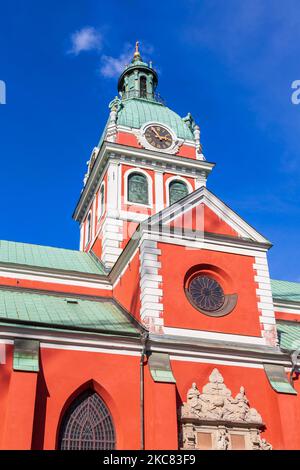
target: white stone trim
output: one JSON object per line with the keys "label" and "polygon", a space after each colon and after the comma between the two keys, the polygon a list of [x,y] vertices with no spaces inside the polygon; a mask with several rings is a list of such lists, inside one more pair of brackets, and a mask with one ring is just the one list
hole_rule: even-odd
{"label": "white stone trim", "polygon": [[288,307],[282,306],[280,303],[280,307],[275,300],[274,304],[274,308],[275,312],[289,313],[297,315],[300,315],[300,305],[296,306],[293,306],[289,305]]}
{"label": "white stone trim", "polygon": [[123,251],[120,245],[123,240],[123,222],[110,217],[106,217],[103,223],[102,228],[102,248],[101,259],[104,265],[109,268],[113,266],[122,252]]}
{"label": "white stone trim", "polygon": [[113,143],[104,142],[94,166],[92,173],[88,179],[86,185],[75,209],[74,218],[80,221],[85,219],[88,208],[82,209],[91,191],[95,192],[93,186],[100,170],[105,174],[105,169],[113,159],[118,162],[127,165],[146,168],[154,170],[159,167],[170,173],[187,175],[196,179],[200,171],[205,171],[208,175],[215,165],[208,162],[189,158],[184,158],[177,156],[173,156],[166,154],[162,154],[159,152],[151,152],[140,149]]}
{"label": "white stone trim", "polygon": [[160,171],[156,170],[154,179],[155,179],[155,212],[159,212],[164,209],[165,205],[164,204],[164,190],[163,175],[163,171]]}
{"label": "white stone trim", "polygon": [[[62,337],[49,334],[31,333],[6,332],[0,331],[0,337],[6,337],[36,339],[41,341],[40,348],[82,351],[100,353],[114,354],[136,356],[140,356],[141,344],[132,344],[116,340],[112,341],[108,340],[99,340]],[[8,339],[0,339],[0,342],[4,344],[13,344],[15,341]]]}
{"label": "white stone trim", "polygon": [[185,177],[175,175],[168,178],[165,183],[166,201],[166,206],[169,206],[170,204],[170,200],[169,193],[170,183],[173,181],[177,181],[177,180],[182,182],[185,183],[188,189],[188,193],[190,193],[194,191],[194,189],[189,181],[187,181]]}
{"label": "white stone trim", "polygon": [[[271,243],[246,222],[231,209],[219,199],[204,187],[192,192],[190,195],[183,199],[183,202],[179,201],[175,204],[165,209],[160,217],[161,223],[168,223],[192,209],[202,203],[203,203],[208,207],[242,237],[247,238],[258,243],[269,244]],[[157,221],[158,216],[153,215],[152,220],[153,225]]]}
{"label": "white stone trim", "polygon": [[80,239],[79,250],[82,251],[83,251],[84,247],[84,226],[83,222],[80,226]]}
{"label": "white stone trim", "polygon": [[119,168],[120,162],[113,160],[111,160],[108,167],[107,172],[107,191],[106,198],[107,202],[106,206],[107,210],[107,216],[112,217],[118,218],[119,214],[118,200],[119,186]]}
{"label": "white stone trim", "polygon": [[265,345],[265,342],[263,338],[259,337],[242,335],[238,334],[228,334],[215,332],[186,329],[167,327],[163,327],[163,333],[168,335],[172,335],[176,336],[212,340],[227,341],[244,344]]}
{"label": "white stone trim", "polygon": [[179,356],[171,355],[169,359],[174,361],[193,362],[197,362],[211,364],[230,366],[244,367],[249,368],[264,369],[263,365],[261,364],[246,362],[248,363],[242,362],[226,360],[214,359],[199,358],[184,356]]}
{"label": "white stone trim", "polygon": [[[150,214],[147,214],[130,211],[120,210],[120,220],[131,221],[133,221],[139,223],[145,220],[150,217]],[[150,208],[148,206],[140,205],[142,207],[146,207]],[[132,205],[133,205],[133,203],[129,203]]]}
{"label": "white stone trim", "polygon": [[[130,206],[139,206],[144,207],[153,208],[153,182],[151,177],[149,173],[145,170],[139,167],[137,168],[131,168],[126,171],[125,172],[123,177],[124,193],[123,200],[124,198],[124,204],[126,204]],[[128,198],[128,179],[131,173],[140,173],[146,176],[148,184],[148,204],[143,204],[129,201]]]}
{"label": "white stone trim", "polygon": [[267,345],[274,346],[277,344],[277,339],[276,324],[273,300],[268,264],[266,253],[264,257],[255,257],[255,263],[253,264],[254,274],[254,280],[258,285],[258,289],[256,289],[257,298],[258,298],[257,304],[258,310],[260,314],[259,319],[262,331],[262,335]]}
{"label": "white stone trim", "polygon": [[[157,241],[164,243],[176,245],[183,246],[187,248],[198,250],[199,249],[204,249],[216,251],[220,251],[226,253],[230,253],[253,257],[254,256],[264,256],[267,249],[265,248],[258,248],[257,246],[253,246],[253,247],[248,244],[243,245],[241,239],[240,243],[236,243],[234,239],[228,241],[224,239],[219,241],[217,240],[211,240],[207,238],[202,238],[194,239],[188,238],[188,235],[184,234],[184,237],[169,236],[167,233],[163,235],[160,233],[152,231],[151,233],[144,233],[141,239],[145,239]],[[269,288],[268,284],[267,286],[263,288]]]}
{"label": "white stone trim", "polygon": [[141,305],[140,314],[142,323],[152,332],[160,333],[163,325],[162,281],[162,277],[159,273],[161,268],[161,263],[158,258],[162,251],[158,247],[157,242],[146,240],[141,242],[140,251],[140,293]]}
{"label": "white stone trim", "polygon": [[0,266],[0,278],[3,277],[14,279],[21,279],[36,282],[59,284],[61,285],[86,287],[98,289],[112,290],[111,284],[100,279],[89,277],[89,275],[85,278],[78,273],[78,275],[56,274],[48,272],[39,272],[33,271],[29,269],[24,268],[14,269],[7,267]]}
{"label": "white stone trim", "polygon": [[195,183],[195,190],[196,190],[203,186],[206,187],[207,177],[207,173],[205,171],[201,171],[202,174],[196,178]]}
{"label": "white stone trim", "polygon": [[94,347],[75,346],[67,345],[56,344],[46,343],[40,343],[41,350],[42,349],[53,349],[68,350],[72,350],[86,352],[100,353],[109,354],[113,354],[131,356],[140,356],[140,352],[136,351],[132,351],[124,349],[114,349]]}

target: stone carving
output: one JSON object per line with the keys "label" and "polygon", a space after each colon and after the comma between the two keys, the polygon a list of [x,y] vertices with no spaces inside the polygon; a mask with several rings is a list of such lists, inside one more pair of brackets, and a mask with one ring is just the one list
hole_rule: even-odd
{"label": "stone carving", "polygon": [[183,445],[185,449],[195,449],[196,443],[196,436],[194,432],[192,426],[191,428],[187,426],[187,427],[184,428],[183,433]]}
{"label": "stone carving", "polygon": [[229,446],[229,438],[228,431],[225,429],[220,429],[218,430],[217,439],[217,446],[216,444],[217,450],[227,450]]}
{"label": "stone carving", "polygon": [[220,372],[215,367],[209,377],[209,381],[203,388],[201,394],[195,381],[187,393],[187,400],[182,406],[179,413],[179,418],[182,424],[182,444],[184,449],[188,449],[197,448],[197,433],[202,431],[209,432],[214,436],[213,441],[213,448],[216,450],[226,450],[231,448],[231,431],[245,437],[245,448],[255,450],[272,450],[271,444],[261,437],[261,432],[264,426],[261,416],[256,409],[249,406],[249,403],[243,386],[241,386],[239,391],[235,397],[232,396],[232,392],[228,389]]}
{"label": "stone carving", "polygon": [[244,387],[240,387],[240,391],[234,399],[231,392],[226,386],[222,376],[217,369],[214,369],[209,377],[209,382],[203,388],[202,393],[199,392],[196,383],[193,383],[187,394],[187,402],[182,405],[181,418],[197,418],[203,420],[210,420],[254,423],[261,424],[262,420],[261,416],[254,408],[250,408]]}
{"label": "stone carving", "polygon": [[123,105],[122,101],[117,97],[116,97],[111,101],[109,105],[110,113],[109,120],[106,131],[106,140],[110,142],[115,142],[116,138],[117,130],[117,122],[118,112],[122,109]]}

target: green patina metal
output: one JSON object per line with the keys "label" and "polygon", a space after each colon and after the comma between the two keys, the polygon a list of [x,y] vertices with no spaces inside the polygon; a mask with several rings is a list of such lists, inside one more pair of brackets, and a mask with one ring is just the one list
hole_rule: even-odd
{"label": "green patina metal", "polygon": [[293,351],[300,349],[300,323],[289,321],[277,321],[277,331],[279,340],[280,348],[284,350]]}
{"label": "green patina metal", "polygon": [[158,77],[156,72],[152,67],[152,63],[148,64],[142,60],[139,51],[137,42],[135,54],[132,61],[124,70],[119,79],[118,88],[122,101],[118,106],[117,124],[128,127],[138,129],[147,122],[157,122],[166,125],[172,129],[178,137],[183,139],[194,140],[194,136],[192,130],[192,125],[191,116],[182,119],[180,116],[162,104],[162,101],[156,93],[156,89],[158,82]]}
{"label": "green patina metal", "polygon": [[0,321],[5,323],[7,319],[11,324],[14,320],[18,323],[41,325],[47,325],[51,327],[79,328],[89,330],[95,330],[119,333],[137,333],[138,330],[134,327],[120,307],[112,299],[87,300],[75,297],[64,297],[33,293],[27,291],[19,292],[8,290],[0,290]]}
{"label": "green patina metal", "polygon": [[118,125],[139,129],[144,124],[148,122],[155,122],[163,124],[171,128],[179,138],[190,140],[194,140],[193,134],[189,127],[186,123],[180,116],[170,109],[162,104],[144,99],[139,99],[133,98],[124,101],[122,106],[118,113],[118,119],[117,121]]}
{"label": "green patina metal", "polygon": [[184,182],[175,180],[170,183],[169,190],[169,194],[170,204],[172,204],[176,202],[184,197],[188,195],[188,190],[187,186]]}
{"label": "green patina metal", "polygon": [[277,280],[271,280],[271,285],[273,297],[274,299],[293,302],[300,302],[300,283],[292,282]]}
{"label": "green patina metal", "polygon": [[18,371],[37,372],[39,371],[39,341],[34,340],[22,339],[14,339],[13,365],[13,369]]}
{"label": "green patina metal", "polygon": [[104,275],[105,274],[105,270],[102,264],[94,259],[90,254],[79,251],[31,244],[6,241],[0,240],[0,263],[7,263],[32,266],[42,268],[46,268],[79,272],[84,273]]}
{"label": "green patina metal", "polygon": [[277,364],[264,364],[264,369],[268,379],[271,386],[276,392],[286,394],[291,394],[296,395],[297,393],[289,381],[285,371],[285,367]]}
{"label": "green patina metal", "polygon": [[153,352],[149,358],[149,364],[150,372],[152,377],[155,382],[170,383],[176,383],[176,380],[173,374],[170,361],[170,357],[168,353],[163,353]]}
{"label": "green patina metal", "polygon": [[131,173],[128,178],[128,201],[133,203],[148,204],[149,200],[148,199],[148,184],[146,176],[140,173]]}

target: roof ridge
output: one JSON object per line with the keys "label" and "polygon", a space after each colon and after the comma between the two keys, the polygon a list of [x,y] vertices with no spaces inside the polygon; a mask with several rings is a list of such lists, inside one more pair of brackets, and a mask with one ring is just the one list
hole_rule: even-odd
{"label": "roof ridge", "polygon": [[279,279],[271,279],[272,282],[283,282],[291,284],[295,284],[300,286],[300,282],[298,281],[291,281]]}
{"label": "roof ridge", "polygon": [[10,240],[0,240],[0,249],[1,247],[1,243],[3,242],[15,244],[31,246],[47,248],[62,250],[72,251],[73,252],[84,253],[82,251],[70,248],[56,247],[57,246],[46,245],[35,243],[26,242],[22,242]]}

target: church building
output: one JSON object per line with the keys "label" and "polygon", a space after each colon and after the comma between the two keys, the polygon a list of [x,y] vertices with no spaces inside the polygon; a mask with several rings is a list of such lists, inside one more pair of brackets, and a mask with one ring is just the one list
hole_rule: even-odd
{"label": "church building", "polygon": [[0,449],[47,450],[61,449],[174,450],[242,450],[300,449],[300,389],[298,377],[300,372],[300,284],[270,279],[267,255],[272,243],[243,219],[207,188],[207,180],[215,165],[203,153],[199,127],[190,113],[181,117],[168,107],[157,93],[158,75],[151,64],[143,61],[137,44],[132,61],[125,68],[118,81],[118,95],[109,104],[108,119],[98,144],[92,150],[83,184],[73,216],[80,229],[80,249],[73,250],[5,241],[0,241]]}

